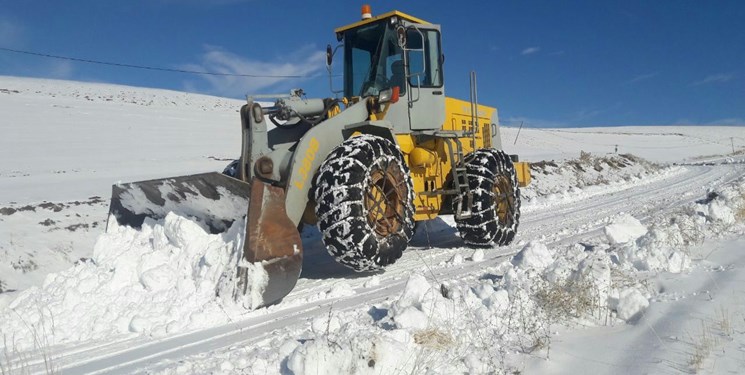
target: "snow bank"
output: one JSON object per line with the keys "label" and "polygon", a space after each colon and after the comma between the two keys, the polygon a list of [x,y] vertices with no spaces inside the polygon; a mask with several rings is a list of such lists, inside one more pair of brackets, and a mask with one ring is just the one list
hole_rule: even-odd
{"label": "snow bank", "polygon": [[[655,217],[647,224],[627,214],[619,215],[605,229],[599,243],[570,245],[555,249],[539,241],[528,242],[510,261],[501,264],[476,280],[454,280],[439,282],[417,275],[411,276],[399,296],[387,303],[372,307],[367,319],[340,317],[341,329],[330,319],[327,324],[333,332],[325,333],[314,325],[312,338],[298,345],[287,358],[287,368],[297,374],[314,373],[352,373],[356,374],[406,372],[439,374],[452,373],[487,373],[496,369],[520,369],[513,364],[514,353],[530,353],[550,345],[552,324],[588,326],[623,324],[642,318],[656,290],[648,289],[647,277],[655,272],[684,272],[693,266],[686,248],[696,245],[707,235],[724,233],[737,222],[735,212],[741,212],[745,195],[745,182],[718,193],[717,198]],[[464,262],[464,257],[455,255],[448,263],[459,264]],[[481,253],[471,257],[480,260]]]}
{"label": "snow bank", "polygon": [[294,375],[317,374],[380,374],[413,373],[416,366],[415,361],[408,361],[400,355],[407,351],[408,347],[414,344],[414,338],[401,331],[374,333],[366,330],[356,331],[351,325],[347,325],[342,333],[344,339],[337,341],[336,336],[319,337],[308,341],[304,344],[299,346],[287,357],[286,366]]}
{"label": "snow bank", "polygon": [[[187,361],[183,372],[222,372],[226,362],[234,365],[233,371],[247,373],[337,374],[423,373],[434,374],[470,373],[507,373],[523,369],[526,356],[543,358],[542,350],[551,346],[556,326],[581,327],[626,324],[642,318],[658,290],[649,288],[649,278],[659,271],[679,272],[693,266],[686,247],[696,245],[706,235],[726,233],[729,228],[743,221],[736,216],[745,206],[745,180],[731,190],[720,191],[718,198],[686,207],[679,211],[668,212],[643,223],[631,216],[622,216],[610,224],[633,234],[625,241],[610,241],[620,233],[610,228],[611,236],[597,236],[592,243],[552,245],[537,241],[526,244],[516,256],[479,274],[459,279],[436,280],[417,274],[410,276],[399,294],[379,304],[362,309],[334,311],[308,321],[305,331],[292,330],[288,340],[281,337],[257,346],[247,354],[227,349],[225,356]],[[728,227],[721,219],[706,215],[715,200],[720,200],[740,221]],[[464,256],[454,257],[445,266],[465,263]],[[365,285],[377,285],[379,276],[373,276]],[[475,252],[471,259],[480,259],[482,255]],[[717,202],[714,211],[723,212]]]}
{"label": "snow bank", "polygon": [[[313,322],[309,338],[298,344],[286,360],[287,369],[294,374],[335,374],[428,373],[439,374],[462,373],[479,373],[493,367],[500,360],[492,355],[500,350],[499,341],[507,337],[507,326],[518,327],[519,323],[516,319],[511,324],[509,314],[510,298],[507,290],[498,290],[491,281],[483,281],[475,285],[461,284],[441,284],[428,280],[422,275],[416,274],[409,277],[402,292],[389,304],[371,309],[375,312],[363,318],[346,312],[339,312],[339,317],[333,316]],[[475,326],[481,327],[482,332],[477,339],[468,329]],[[475,355],[461,356],[466,348]],[[335,320],[346,322],[336,329]]]}
{"label": "snow bank", "polygon": [[531,173],[533,179],[528,187],[521,190],[521,194],[524,201],[534,203],[536,197],[545,197],[544,206],[558,201],[565,203],[582,199],[606,192],[611,187],[615,189],[622,189],[632,185],[637,185],[650,182],[658,178],[681,172],[685,169],[678,167],[663,167],[649,162],[633,155],[598,155],[582,152],[581,157],[573,160],[557,161],[543,161],[531,162]]}
{"label": "snow bank", "polygon": [[745,185],[740,182],[724,188],[718,192],[712,192],[704,199],[698,201],[690,206],[684,207],[668,215],[657,217],[646,226],[634,218],[627,215],[622,216],[604,228],[605,233],[614,261],[622,267],[643,271],[679,273],[690,269],[692,262],[687,252],[687,248],[701,243],[707,237],[725,234],[738,225],[735,212],[741,212],[745,198]]}
{"label": "snow bank", "polygon": [[[48,276],[41,288],[33,287],[23,292],[5,309],[0,312],[0,331],[16,340],[11,343],[16,349],[33,347],[33,334],[44,333],[50,344],[91,339],[108,338],[114,335],[132,333],[160,336],[225,322],[229,320],[225,309],[242,309],[232,302],[235,270],[242,251],[242,240],[245,222],[236,222],[225,234],[211,235],[195,221],[170,213],[161,221],[146,220],[141,230],[116,225],[116,220],[110,220],[108,232],[100,236],[95,246],[92,258],[78,263],[68,270]],[[253,290],[260,290],[268,279],[259,264],[252,272]],[[260,301],[260,294],[250,292],[246,304],[256,306]]]}

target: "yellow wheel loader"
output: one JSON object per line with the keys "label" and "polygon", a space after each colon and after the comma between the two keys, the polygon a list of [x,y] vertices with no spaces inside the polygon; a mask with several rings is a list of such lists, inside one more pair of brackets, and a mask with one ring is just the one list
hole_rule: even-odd
{"label": "yellow wheel loader", "polygon": [[298,232],[303,224],[317,225],[329,253],[339,262],[357,271],[380,270],[400,258],[413,234],[415,223],[452,213],[463,241],[473,246],[508,245],[514,238],[520,218],[520,188],[530,182],[529,165],[502,151],[497,109],[477,104],[475,74],[471,75],[471,98],[467,101],[445,97],[440,27],[396,10],[373,17],[365,6],[361,21],[334,30],[340,44],[338,48],[326,47],[329,73],[335,52],[343,49],[343,96],[335,98],[309,99],[299,89],[287,95],[272,96],[273,105],[263,107],[254,100],[268,97],[250,97],[239,113],[242,120],[242,150],[239,159],[229,165],[223,173],[209,173],[114,185],[110,213],[121,224],[139,228],[146,218],[161,219],[170,211],[202,221],[214,234],[227,230],[235,221],[246,222],[242,261],[237,268],[237,298],[247,291],[251,267],[262,266],[270,280],[260,293],[262,306],[278,302],[293,289],[302,269],[302,242]]}

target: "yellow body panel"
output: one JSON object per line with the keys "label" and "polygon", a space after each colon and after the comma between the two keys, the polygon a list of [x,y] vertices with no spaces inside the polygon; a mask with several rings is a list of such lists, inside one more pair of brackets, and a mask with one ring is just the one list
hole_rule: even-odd
{"label": "yellow body panel", "polygon": [[409,15],[399,11],[394,10],[368,19],[364,19],[355,23],[340,27],[334,30],[335,33],[340,33],[345,31],[351,29],[386,18],[396,16],[411,22],[421,24],[431,24],[428,22],[423,20]]}
{"label": "yellow body panel", "polygon": [[[435,218],[439,215],[443,204],[443,195],[428,193],[433,191],[443,189],[450,175],[453,162],[450,158],[449,148],[446,140],[442,138],[431,139],[427,141],[418,143],[416,138],[409,134],[397,134],[397,141],[404,155],[406,162],[410,169],[415,192],[415,220],[426,220]],[[492,134],[491,119],[496,109],[488,106],[478,105],[478,111],[476,132],[474,137],[459,137],[464,156],[476,149],[492,146]],[[445,98],[445,105],[446,114],[445,122],[442,126],[442,131],[470,131],[473,121],[470,102],[452,98]]]}
{"label": "yellow body panel", "polygon": [[518,182],[519,187],[525,187],[529,185],[531,181],[530,167],[529,163],[525,162],[513,162],[517,176]]}
{"label": "yellow body panel", "polygon": [[[457,149],[450,150],[451,145],[456,148],[452,138],[437,137],[431,138],[423,137],[419,138],[410,134],[396,134],[396,140],[410,169],[415,195],[414,200],[415,210],[414,219],[418,221],[432,219],[436,217],[444,211],[447,212],[452,208],[443,206],[445,196],[434,192],[444,189],[449,180],[452,166],[461,160],[451,160],[451,154],[457,155]],[[463,156],[477,149],[494,147],[493,142],[492,118],[497,108],[481,105],[477,106],[476,124],[473,124],[474,118],[469,101],[445,97],[445,121],[441,127],[442,131],[470,132],[475,129],[473,136],[458,137]],[[337,34],[391,17],[399,17],[413,23],[422,24],[430,23],[398,11],[392,11],[377,16],[334,29]],[[526,186],[530,181],[529,164],[524,163],[514,163],[520,186]],[[385,118],[388,104],[384,109],[370,114],[370,120],[381,120]],[[360,98],[351,98],[352,103]]]}

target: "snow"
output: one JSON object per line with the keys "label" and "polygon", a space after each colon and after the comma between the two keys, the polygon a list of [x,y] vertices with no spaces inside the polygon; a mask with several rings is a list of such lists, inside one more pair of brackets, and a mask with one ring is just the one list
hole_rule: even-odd
{"label": "snow", "polygon": [[518,253],[515,256],[512,260],[513,265],[526,269],[533,269],[541,271],[543,270],[553,262],[553,257],[546,246],[546,245],[540,242],[530,242]]}
{"label": "snow", "polygon": [[735,216],[733,212],[730,208],[725,205],[725,203],[717,200],[711,202],[708,206],[707,214],[706,216],[712,220],[721,222],[725,224],[731,224],[735,223]]}
{"label": "snow", "polygon": [[628,321],[642,313],[644,309],[648,307],[649,305],[648,299],[636,288],[628,288],[620,292],[615,308],[620,319]]}
{"label": "snow", "polygon": [[177,189],[172,181],[165,180],[163,184],[158,186],[159,197],[179,197],[178,201],[165,198],[162,205],[152,203],[141,186],[133,185],[123,191],[118,197],[123,207],[134,214],[141,214],[145,213],[153,217],[162,217],[171,212],[175,212],[185,216],[204,218],[208,218],[211,225],[222,231],[226,230],[221,220],[239,217],[246,214],[248,207],[248,199],[232,193],[222,186],[217,187],[217,199],[212,199],[196,193],[184,193]]}
{"label": "snow", "polygon": [[[356,273],[337,265],[320,244],[320,234],[313,227],[303,230],[304,270],[296,288],[279,305],[253,310],[267,281],[262,265],[246,265],[252,290],[236,302],[232,297],[245,222],[237,222],[223,235],[210,235],[196,219],[172,213],[157,221],[148,220],[139,231],[107,219],[112,183],[220,170],[240,151],[238,101],[165,91],[96,84],[0,77],[0,109],[10,121],[0,123],[0,178],[0,289],[13,291],[0,293],[0,371],[44,372],[44,358],[53,358],[55,368],[68,373],[371,373],[658,373],[675,372],[742,373],[745,322],[742,318],[745,277],[745,163],[742,154],[730,155],[729,137],[738,137],[743,128],[713,127],[642,127],[574,129],[523,129],[515,145],[516,129],[502,128],[506,150],[534,163],[534,183],[523,191],[523,214],[515,243],[505,248],[464,248],[450,216],[422,224],[402,258],[383,272]],[[232,203],[220,209],[228,216]]]}
{"label": "snow", "polygon": [[479,248],[474,251],[471,256],[471,260],[475,262],[479,262],[483,260],[484,260],[485,255],[483,249]]}
{"label": "snow", "polygon": [[640,237],[647,233],[647,228],[637,219],[627,214],[623,214],[617,218],[609,225],[604,228],[605,234],[611,244],[622,244],[630,241],[634,241]]}
{"label": "snow", "polygon": [[[8,304],[7,309],[0,311],[0,328],[7,337],[12,337],[10,344],[18,350],[31,348],[36,344],[28,328],[45,331],[48,339],[53,344],[104,338],[118,334],[137,333],[157,337],[228,321],[230,317],[222,309],[235,308],[232,298],[235,282],[233,278],[238,260],[242,254],[242,243],[245,221],[236,223],[223,235],[208,234],[198,223],[170,212],[162,221],[146,220],[141,230],[117,225],[115,220],[110,221],[110,229],[98,238],[91,258],[63,272],[49,274],[41,287],[32,287],[22,292]],[[254,279],[251,290],[263,288],[268,278],[259,263]],[[254,297],[251,305],[256,306],[261,302],[261,294],[248,293]]]}

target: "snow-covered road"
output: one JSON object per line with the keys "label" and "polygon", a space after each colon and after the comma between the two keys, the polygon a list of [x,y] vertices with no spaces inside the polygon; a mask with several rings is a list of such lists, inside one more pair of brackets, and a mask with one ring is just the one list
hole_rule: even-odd
{"label": "snow-covered road", "polygon": [[[519,250],[520,245],[487,250],[483,260],[455,265],[448,261],[458,253],[468,258],[473,251],[464,248],[453,227],[439,220],[429,223],[429,233],[420,230],[401,259],[384,273],[374,275],[354,273],[338,266],[322,249],[315,233],[306,233],[304,244],[307,250],[304,273],[296,288],[278,305],[247,314],[246,318],[213,328],[165,338],[150,340],[141,337],[117,342],[87,343],[77,346],[52,349],[53,364],[63,373],[128,373],[163,370],[188,357],[215,351],[239,350],[256,345],[282,330],[289,330],[332,311],[362,309],[401,293],[409,274],[423,271],[434,280],[458,280],[481,276],[485,270],[495,266]],[[521,243],[534,240],[546,241],[549,247],[562,242],[583,243],[600,234],[600,229],[622,212],[641,218],[683,205],[705,196],[708,191],[745,175],[745,164],[725,164],[720,165],[678,167],[664,172],[650,181],[639,181],[589,194],[578,192],[578,196],[525,205],[519,236]],[[44,372],[44,363],[29,364],[34,371]],[[340,281],[350,288],[339,290]]]}

